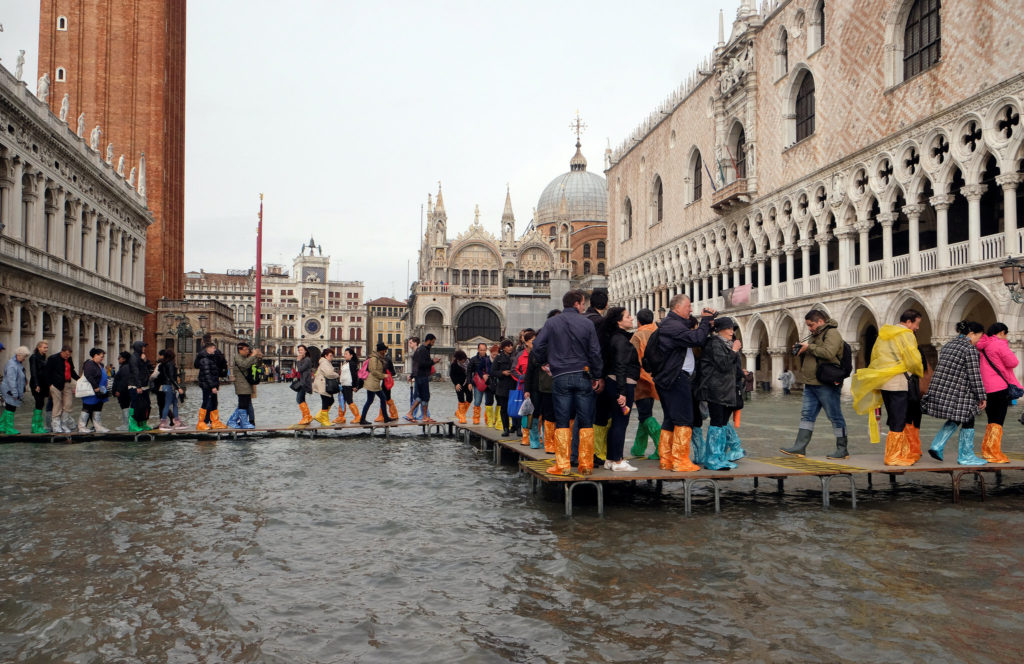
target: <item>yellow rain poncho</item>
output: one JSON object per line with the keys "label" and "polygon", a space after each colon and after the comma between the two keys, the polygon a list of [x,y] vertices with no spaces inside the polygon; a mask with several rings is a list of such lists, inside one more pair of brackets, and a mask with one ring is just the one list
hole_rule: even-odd
{"label": "yellow rain poncho", "polygon": [[923,373],[923,363],[913,331],[901,325],[885,325],[881,329],[872,351],[869,367],[858,370],[852,378],[851,387],[854,409],[859,414],[868,414],[871,443],[880,443],[878,424],[873,411],[882,405],[881,389],[890,379],[907,372],[920,377]]}

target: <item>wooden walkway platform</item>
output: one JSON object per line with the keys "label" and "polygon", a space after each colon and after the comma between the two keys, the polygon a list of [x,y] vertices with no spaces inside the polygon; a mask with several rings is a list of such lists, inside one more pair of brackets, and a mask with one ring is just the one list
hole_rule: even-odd
{"label": "wooden walkway platform", "polygon": [[142,442],[165,441],[180,439],[194,439],[214,441],[289,435],[315,438],[354,433],[375,435],[377,431],[382,431],[386,440],[390,441],[392,430],[420,429],[422,435],[431,434],[454,436],[455,421],[440,420],[432,423],[399,421],[390,423],[346,424],[323,427],[316,423],[301,427],[279,427],[246,429],[188,430],[161,431],[156,429],[144,432],[112,431],[105,433],[45,433],[41,434],[23,433],[16,435],[0,435],[0,444],[19,443],[48,444],[72,444],[99,441],[127,441]]}
{"label": "wooden walkway platform", "polygon": [[567,516],[572,516],[573,492],[578,486],[592,486],[596,489],[598,514],[603,514],[603,485],[610,482],[631,482],[644,481],[655,483],[659,491],[663,482],[683,482],[685,511],[690,515],[692,508],[692,490],[698,486],[708,486],[713,490],[715,511],[720,512],[720,483],[744,478],[752,480],[755,488],[761,479],[776,480],[779,493],[784,490],[785,479],[799,477],[817,477],[821,486],[823,508],[830,507],[831,481],[839,477],[849,489],[851,508],[856,508],[856,476],[864,476],[869,487],[873,486],[873,474],[887,475],[894,485],[898,476],[916,473],[937,473],[950,475],[953,502],[959,502],[961,480],[966,476],[973,477],[980,489],[981,500],[985,499],[985,475],[992,472],[1000,482],[1002,470],[1024,470],[1024,455],[1007,453],[1011,460],[1009,464],[988,464],[984,466],[961,466],[956,463],[955,449],[947,449],[945,461],[940,462],[925,454],[913,467],[884,466],[880,445],[878,454],[858,454],[841,461],[813,456],[800,458],[783,455],[764,457],[748,457],[737,461],[737,469],[725,471],[701,471],[683,473],[661,470],[658,462],[645,459],[630,459],[630,463],[639,469],[635,472],[616,472],[598,468],[589,476],[575,474],[553,475],[545,472],[554,461],[554,455],[521,444],[521,438],[502,437],[501,432],[482,426],[456,424],[457,434],[468,444],[478,441],[482,451],[492,451],[495,464],[499,463],[503,453],[515,455],[521,471],[529,477],[534,493],[541,484],[563,484]]}

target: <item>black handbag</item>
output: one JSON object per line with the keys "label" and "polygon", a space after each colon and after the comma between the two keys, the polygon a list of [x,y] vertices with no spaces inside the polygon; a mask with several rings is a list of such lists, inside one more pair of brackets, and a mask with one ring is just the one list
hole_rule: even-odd
{"label": "black handbag", "polygon": [[920,403],[921,399],[920,382],[920,377],[909,373],[905,371],[905,375],[908,385],[908,401]]}
{"label": "black handbag", "polygon": [[330,395],[336,394],[340,392],[340,380],[336,378],[325,378],[325,392]]}
{"label": "black handbag", "polygon": [[985,351],[981,349],[981,353],[992,368],[996,371],[997,375],[1007,383],[1007,388],[1008,396],[1011,401],[1017,400],[1024,396],[1024,390],[1006,379],[1001,372],[988,357]]}
{"label": "black handbag", "polygon": [[292,391],[299,392],[304,391],[304,387],[301,378],[296,378],[292,380],[289,386]]}

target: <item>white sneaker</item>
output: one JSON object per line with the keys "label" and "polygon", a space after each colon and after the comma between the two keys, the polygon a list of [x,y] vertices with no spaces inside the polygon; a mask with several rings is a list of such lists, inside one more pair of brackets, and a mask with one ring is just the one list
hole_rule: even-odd
{"label": "white sneaker", "polygon": [[625,472],[636,471],[639,469],[628,462],[628,461],[624,460],[617,462],[611,462],[610,470],[617,472]]}
{"label": "white sneaker", "polygon": [[613,470],[613,462],[608,460],[606,460],[603,466],[605,470]]}

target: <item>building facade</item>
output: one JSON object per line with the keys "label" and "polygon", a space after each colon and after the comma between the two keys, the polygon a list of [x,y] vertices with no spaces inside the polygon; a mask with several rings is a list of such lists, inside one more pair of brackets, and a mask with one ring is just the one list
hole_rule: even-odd
{"label": "building facade", "polygon": [[[96,144],[106,162],[131,180],[146,199],[154,220],[147,233],[145,289],[147,307],[155,311],[161,298],[183,299],[184,247],[185,24],[186,2],[177,0],[108,0],[100,3],[81,0],[40,0],[39,75],[49,77],[49,105],[54,114],[63,114],[77,134]],[[155,312],[146,317],[146,341],[155,346],[158,321]]]}
{"label": "building facade", "polygon": [[184,285],[185,301],[197,301],[214,300],[223,304],[229,308],[231,313],[230,318],[235,336],[250,342],[254,341],[255,323],[254,317],[255,297],[255,270],[251,268],[244,270],[229,270],[224,273],[211,273],[203,270],[186,272],[184,276]]}
{"label": "building facade", "polygon": [[829,312],[855,351],[855,366],[865,366],[879,326],[897,321],[900,311],[911,306],[925,313],[918,339],[931,359],[960,319],[1006,323],[1011,329],[1011,346],[1021,351],[1022,308],[1011,301],[999,275],[999,262],[1021,254],[1020,184],[1024,170],[1024,128],[1020,124],[1024,87],[1019,58],[1006,56],[1024,43],[1024,18],[1008,4],[969,0],[867,0],[855,3],[789,0],[755,3],[742,0],[728,40],[723,25],[713,54],[612,154],[608,170],[610,221],[614,236],[610,289],[612,301],[631,307],[664,308],[673,294],[687,292],[697,304],[727,310],[740,324],[748,366],[771,384],[789,361],[789,347],[806,334],[802,315],[813,306]]}
{"label": "building facade", "polygon": [[313,345],[319,348],[332,347],[339,356],[344,347],[355,346],[365,358],[367,346],[366,336],[367,312],[364,302],[364,284],[360,281],[331,281],[328,277],[331,256],[324,256],[321,247],[311,238],[308,245],[303,245],[299,255],[294,259],[291,275],[280,266],[267,266],[262,277],[261,292],[261,345],[267,358],[285,370],[290,369],[294,361],[296,348],[299,344]]}
{"label": "building facade", "polygon": [[382,342],[387,344],[391,352],[392,359],[397,367],[405,361],[405,346],[406,338],[404,334],[405,321],[408,309],[407,303],[383,296],[367,303],[367,339],[374,349],[377,342]]}
{"label": "building facade", "polygon": [[159,348],[174,348],[177,358],[177,365],[186,380],[195,380],[199,372],[194,366],[195,355],[203,350],[202,340],[207,336],[225,356],[230,358],[236,350],[240,337],[236,331],[233,308],[214,299],[197,299],[175,300],[161,299],[157,314],[159,324],[157,334]]}
{"label": "building facade", "polygon": [[39,340],[49,341],[52,351],[68,343],[78,364],[92,347],[104,348],[110,357],[143,336],[143,318],[148,312],[144,292],[147,227],[153,222],[144,198],[43,103],[5,69],[0,67],[0,198],[0,337],[7,349],[0,354],[3,363],[20,344],[32,349]]}

